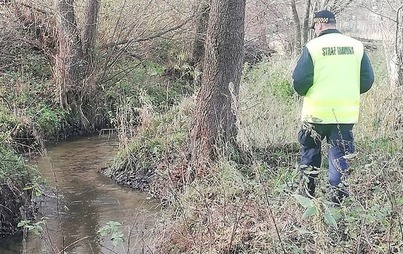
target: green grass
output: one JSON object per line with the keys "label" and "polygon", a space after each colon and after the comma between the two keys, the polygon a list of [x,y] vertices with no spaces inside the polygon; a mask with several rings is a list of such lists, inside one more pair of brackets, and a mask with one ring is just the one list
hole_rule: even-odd
{"label": "green grass", "polygon": [[295,142],[296,133],[299,127],[299,113],[301,105],[301,100],[294,94],[289,93],[292,88],[290,81],[290,76],[292,64],[287,58],[280,57],[261,63],[249,70],[244,72],[240,93],[240,111],[237,113],[241,123],[240,135],[239,139],[244,143],[252,147],[265,147],[273,145]]}
{"label": "green grass", "polygon": [[28,173],[25,167],[24,162],[22,158],[15,154],[13,150],[6,146],[1,141],[0,146],[0,184],[6,184],[8,180],[16,181],[20,179],[25,179],[28,175]]}

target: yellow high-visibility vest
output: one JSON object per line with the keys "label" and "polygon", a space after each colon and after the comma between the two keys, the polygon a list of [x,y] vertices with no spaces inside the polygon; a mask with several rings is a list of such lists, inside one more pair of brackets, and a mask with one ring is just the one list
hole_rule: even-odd
{"label": "yellow high-visibility vest", "polygon": [[310,53],[313,61],[314,71],[313,85],[308,91],[304,98],[302,113],[302,120],[313,123],[321,123],[325,124],[332,123],[354,123],[358,122],[360,102],[360,73],[361,61],[364,50],[363,44],[359,41],[339,33],[330,33],[316,38],[308,42],[306,46]]}

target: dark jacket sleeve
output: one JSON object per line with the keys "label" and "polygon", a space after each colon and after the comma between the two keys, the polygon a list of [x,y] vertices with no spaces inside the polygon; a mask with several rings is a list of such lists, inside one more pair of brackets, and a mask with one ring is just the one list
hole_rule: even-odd
{"label": "dark jacket sleeve", "polygon": [[360,82],[360,93],[362,94],[366,92],[371,88],[374,81],[374,74],[372,66],[370,61],[368,55],[364,52],[361,62]]}
{"label": "dark jacket sleeve", "polygon": [[314,72],[314,68],[312,58],[307,48],[303,46],[302,52],[295,68],[292,75],[294,89],[299,95],[304,96],[313,84]]}

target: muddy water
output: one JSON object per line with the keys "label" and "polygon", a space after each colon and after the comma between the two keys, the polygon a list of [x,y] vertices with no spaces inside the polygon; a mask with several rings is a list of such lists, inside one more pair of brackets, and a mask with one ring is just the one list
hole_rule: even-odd
{"label": "muddy water", "polygon": [[[50,189],[45,191],[40,204],[39,218],[46,217],[47,222],[44,231],[40,237],[30,233],[26,242],[18,238],[8,240],[0,239],[0,254],[26,253],[63,253],[63,248],[66,253],[148,253],[147,249],[152,249],[152,235],[154,224],[158,215],[158,204],[143,193],[117,185],[111,180],[99,173],[100,169],[108,165],[112,160],[118,148],[117,140],[107,136],[94,136],[70,141],[62,142],[47,148],[47,155],[32,163],[37,165],[39,170],[49,183]],[[111,221],[122,224],[118,230],[123,233],[124,243],[115,246],[109,237],[102,237],[97,231]]]}

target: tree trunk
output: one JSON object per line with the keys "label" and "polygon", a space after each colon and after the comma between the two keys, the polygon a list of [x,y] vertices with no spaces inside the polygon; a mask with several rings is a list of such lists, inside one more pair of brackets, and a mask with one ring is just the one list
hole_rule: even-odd
{"label": "tree trunk", "polygon": [[294,52],[299,52],[301,48],[301,25],[297,9],[295,0],[291,0],[290,4],[291,8],[294,25],[295,31],[294,48]]}
{"label": "tree trunk", "polygon": [[55,58],[54,76],[59,87],[60,106],[68,110],[75,116],[79,117],[78,127],[87,130],[89,126],[89,122],[84,115],[81,108],[82,106],[81,100],[85,77],[84,69],[85,65],[84,57],[82,48],[82,44],[77,27],[74,6],[74,0],[56,0],[56,6],[59,12],[58,29],[58,51]]}
{"label": "tree trunk", "polygon": [[87,63],[87,73],[91,73],[91,69],[94,65],[94,52],[96,41],[97,30],[98,24],[98,16],[100,4],[100,0],[88,0],[87,3],[85,17],[85,23],[84,30],[82,38],[83,38],[83,50],[84,58]]}
{"label": "tree trunk", "polygon": [[236,115],[238,101],[239,87],[242,69],[244,50],[244,30],[245,8],[245,0],[212,0],[206,42],[206,49],[203,68],[204,71],[201,84],[201,89],[197,97],[197,108],[194,117],[194,123],[191,135],[191,156],[193,165],[205,165],[212,160],[216,159],[220,152],[236,143],[237,129],[237,120]]}
{"label": "tree trunk", "polygon": [[192,59],[193,63],[196,68],[201,69],[201,66],[203,62],[205,47],[204,47],[208,23],[210,8],[210,1],[208,0],[202,0],[199,7],[196,28],[196,34],[193,46]]}
{"label": "tree trunk", "polygon": [[267,3],[260,0],[256,2],[258,12],[257,16],[258,22],[257,20],[258,37],[257,39],[259,48],[265,50],[265,51],[269,49],[267,38],[267,15],[268,17],[267,10]]}
{"label": "tree trunk", "polygon": [[307,2],[306,4],[304,18],[302,30],[303,31],[302,38],[302,45],[305,45],[308,41],[308,37],[310,29],[310,21],[312,22],[310,18],[310,11],[312,7],[311,6],[311,0],[307,0]]}

